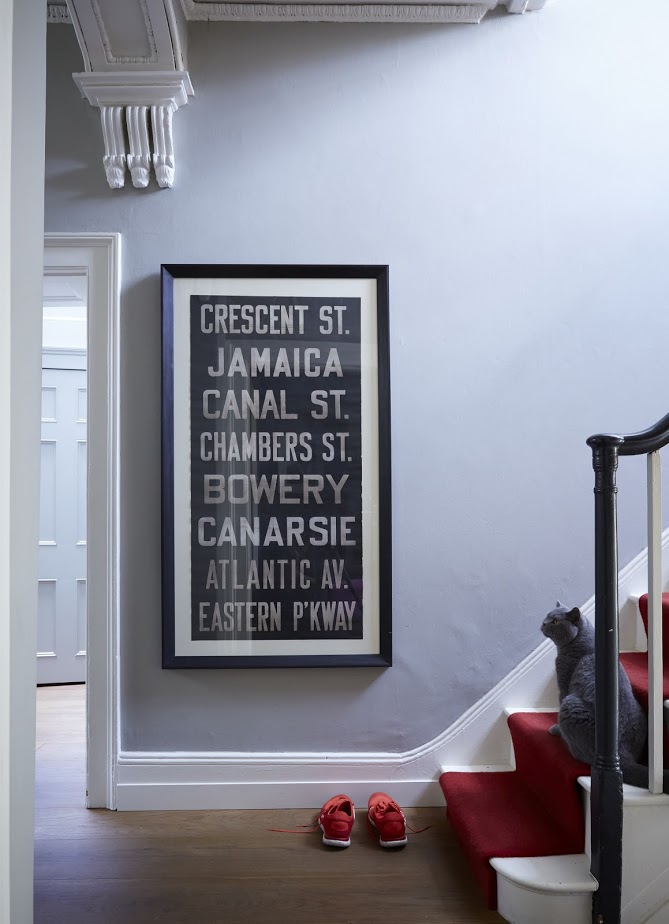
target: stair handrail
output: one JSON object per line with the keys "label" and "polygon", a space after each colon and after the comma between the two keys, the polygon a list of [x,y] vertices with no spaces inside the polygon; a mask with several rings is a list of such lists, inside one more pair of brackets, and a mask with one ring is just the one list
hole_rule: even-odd
{"label": "stair handrail", "polygon": [[647,454],[654,451],[658,451],[669,443],[669,413],[644,431],[619,436],[623,441],[619,449],[619,454],[627,456]]}
{"label": "stair handrail", "polygon": [[652,792],[662,792],[662,638],[661,593],[661,478],[659,450],[669,444],[669,413],[646,430],[631,434],[595,434],[586,441],[593,454],[592,462],[595,475],[595,758],[592,768],[591,816],[591,872],[600,885],[593,897],[593,924],[620,924],[621,916],[623,809],[622,773],[618,748],[618,666],[619,662],[616,474],[619,456],[647,455],[648,487],[648,556],[649,584],[648,618],[649,740],[649,787]]}

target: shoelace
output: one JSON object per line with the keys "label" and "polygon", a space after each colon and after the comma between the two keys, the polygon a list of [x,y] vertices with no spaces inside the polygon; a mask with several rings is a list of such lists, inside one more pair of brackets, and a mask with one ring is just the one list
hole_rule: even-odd
{"label": "shoelace", "polygon": [[[432,825],[428,825],[420,829],[415,829],[407,822],[406,818],[398,807],[393,803],[384,800],[380,800],[375,807],[379,814],[384,815],[390,812],[401,815],[404,819],[404,823],[406,828],[413,833],[417,834],[422,833],[432,827]],[[368,813],[367,820],[368,833],[374,834],[375,830]]]}
{"label": "shoelace", "polygon": [[[313,833],[320,829],[320,814],[313,822],[307,825],[300,825],[295,829],[287,829],[269,828],[266,830],[274,832],[283,833],[308,834]],[[309,829],[307,830],[298,830],[300,829]]]}
{"label": "shoelace", "polygon": [[[319,813],[310,824],[300,825],[295,829],[286,829],[268,828],[267,830],[280,833],[311,834],[319,830],[320,826],[320,820],[323,813]],[[333,810],[326,813],[327,815],[333,814]]]}

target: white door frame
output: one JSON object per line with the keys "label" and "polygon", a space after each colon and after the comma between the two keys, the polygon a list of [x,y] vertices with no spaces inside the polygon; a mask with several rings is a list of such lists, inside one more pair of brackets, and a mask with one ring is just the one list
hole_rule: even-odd
{"label": "white door frame", "polygon": [[49,233],[44,236],[44,275],[74,274],[84,268],[88,277],[88,348],[87,375],[88,397],[87,569],[88,594],[87,619],[87,772],[86,806],[115,809],[115,773],[118,749],[118,564],[119,518],[118,514],[119,442],[119,359],[120,233]]}

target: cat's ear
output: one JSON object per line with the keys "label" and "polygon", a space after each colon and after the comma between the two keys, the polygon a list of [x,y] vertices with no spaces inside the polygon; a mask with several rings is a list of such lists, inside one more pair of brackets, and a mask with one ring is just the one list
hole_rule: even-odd
{"label": "cat's ear", "polygon": [[562,608],[563,606],[559,600],[557,600],[556,604],[556,608]]}
{"label": "cat's ear", "polygon": [[565,615],[568,621],[575,625],[581,620],[581,615],[580,611],[578,607],[575,607]]}

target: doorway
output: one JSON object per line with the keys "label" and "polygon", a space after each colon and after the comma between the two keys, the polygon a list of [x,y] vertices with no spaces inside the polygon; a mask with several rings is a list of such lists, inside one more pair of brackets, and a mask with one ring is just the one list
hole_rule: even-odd
{"label": "doorway", "polygon": [[86,608],[87,586],[86,572],[87,442],[87,325],[88,279],[85,272],[59,274],[53,268],[44,276],[43,317],[39,564],[37,635],[37,685],[84,683],[86,678]]}
{"label": "doorway", "polygon": [[85,683],[86,806],[115,809],[114,781],[117,756],[117,714],[118,454],[118,341],[120,274],[120,235],[113,233],[71,234],[45,234],[44,263],[45,293],[42,423],[42,452],[40,528],[40,575],[38,624],[38,683]]}

